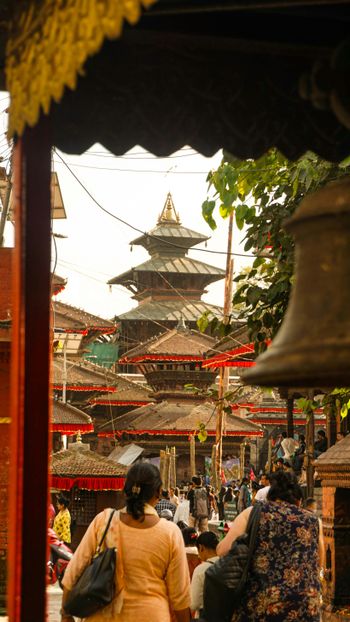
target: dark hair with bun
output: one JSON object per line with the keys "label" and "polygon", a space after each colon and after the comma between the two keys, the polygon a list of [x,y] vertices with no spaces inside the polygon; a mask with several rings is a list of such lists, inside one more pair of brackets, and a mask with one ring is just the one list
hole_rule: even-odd
{"label": "dark hair with bun", "polygon": [[162,483],[159,469],[155,466],[149,463],[138,463],[131,467],[127,475],[124,490],[126,501],[127,512],[136,520],[144,516],[144,505],[159,493]]}
{"label": "dark hair with bun", "polygon": [[279,500],[294,504],[302,499],[302,490],[294,473],[282,471],[277,471],[270,474],[270,489],[266,498],[270,501]]}
{"label": "dark hair with bun", "polygon": [[187,527],[182,530],[182,534],[185,546],[195,546],[196,544],[198,535],[196,529],[192,527]]}

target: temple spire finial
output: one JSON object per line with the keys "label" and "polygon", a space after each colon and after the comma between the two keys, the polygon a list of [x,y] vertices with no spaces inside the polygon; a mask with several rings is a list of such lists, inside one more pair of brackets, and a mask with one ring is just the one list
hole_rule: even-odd
{"label": "temple spire finial", "polygon": [[168,192],[164,206],[162,211],[158,219],[158,224],[181,224],[179,216],[175,209],[171,193]]}

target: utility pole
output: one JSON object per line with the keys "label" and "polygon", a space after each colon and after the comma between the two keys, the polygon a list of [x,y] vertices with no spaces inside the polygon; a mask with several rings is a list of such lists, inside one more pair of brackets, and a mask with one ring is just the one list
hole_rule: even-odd
{"label": "utility pole", "polygon": [[[216,437],[215,441],[216,447],[216,484],[218,488],[221,483],[222,459],[222,442],[224,422],[224,406],[223,402],[224,396],[228,389],[229,373],[227,367],[220,367],[218,395],[218,401],[216,427]],[[232,304],[232,292],[233,270],[233,260],[231,256],[232,246],[233,220],[234,212],[231,212],[229,219],[227,251],[226,266],[225,286],[224,299],[224,314],[223,323],[226,324],[229,322]]]}

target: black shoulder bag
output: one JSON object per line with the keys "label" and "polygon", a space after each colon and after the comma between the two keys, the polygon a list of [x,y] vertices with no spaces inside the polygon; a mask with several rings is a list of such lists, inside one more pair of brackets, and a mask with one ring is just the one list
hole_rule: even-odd
{"label": "black shoulder bag", "polygon": [[246,583],[251,559],[254,552],[261,511],[261,506],[258,502],[253,508],[250,514],[248,523],[246,533],[238,537],[227,554],[222,557],[207,569],[205,573],[204,595],[203,622],[230,622],[234,611],[238,604]]}
{"label": "black shoulder bag", "polygon": [[101,553],[101,549],[114,514],[116,510],[112,510],[102,537],[96,551],[96,555],[92,560],[89,566],[85,568],[82,574],[70,592],[68,592],[66,601],[64,605],[64,610],[67,614],[81,618],[88,617],[112,602],[115,594],[116,548],[107,548]]}

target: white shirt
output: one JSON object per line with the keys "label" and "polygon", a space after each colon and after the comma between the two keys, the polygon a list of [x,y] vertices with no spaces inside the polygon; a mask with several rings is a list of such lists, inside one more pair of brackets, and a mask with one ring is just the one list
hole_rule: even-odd
{"label": "white shirt", "polygon": [[255,501],[264,502],[266,502],[267,498],[267,495],[270,489],[270,485],[268,485],[257,491],[256,495],[255,496]]}
{"label": "white shirt", "polygon": [[208,567],[217,561],[219,558],[218,556],[214,556],[205,561],[198,565],[195,569],[193,573],[191,584],[191,610],[196,612],[196,616],[198,619],[199,610],[203,608],[203,595],[204,587],[205,573]]}
{"label": "white shirt", "polygon": [[284,456],[283,456],[287,461],[290,457],[295,451],[298,446],[298,442],[294,439],[290,437],[288,437],[283,439],[281,445],[284,451]]}
{"label": "white shirt", "polygon": [[178,522],[182,521],[188,525],[189,523],[189,501],[185,499],[177,506],[174,517],[173,522],[177,524]]}

